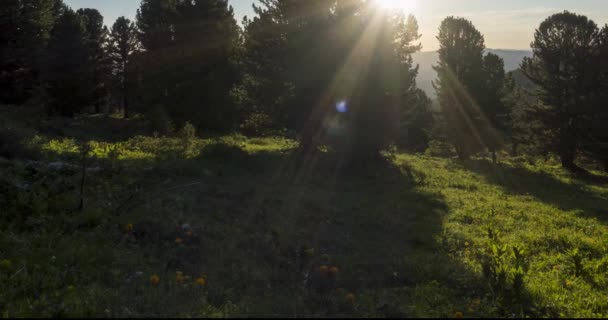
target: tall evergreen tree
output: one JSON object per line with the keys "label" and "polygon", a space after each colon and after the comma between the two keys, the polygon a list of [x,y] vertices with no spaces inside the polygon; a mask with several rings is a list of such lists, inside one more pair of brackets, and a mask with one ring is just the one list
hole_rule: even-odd
{"label": "tall evergreen tree", "polygon": [[99,113],[101,106],[104,102],[108,93],[106,86],[108,73],[109,73],[108,62],[106,51],[108,43],[108,31],[103,22],[103,17],[97,9],[84,8],[77,11],[83,21],[85,30],[84,41],[88,54],[88,62],[86,66],[88,75],[85,80],[90,86],[86,93],[90,102],[95,108],[95,113]]}
{"label": "tall evergreen tree", "polygon": [[518,154],[519,145],[529,145],[534,142],[531,138],[530,129],[531,124],[526,117],[526,109],[529,104],[528,97],[524,88],[521,88],[517,83],[515,79],[514,72],[510,72],[506,74],[504,84],[502,102],[508,114],[507,118],[502,120],[506,120],[506,123],[503,122],[505,131],[505,136],[509,138],[511,145],[511,154],[514,156]]}
{"label": "tall evergreen tree", "polygon": [[116,78],[120,88],[120,93],[124,118],[129,118],[130,114],[129,100],[130,96],[129,87],[132,87],[133,80],[129,78],[131,74],[130,70],[133,55],[139,50],[139,42],[137,38],[137,30],[134,23],[124,17],[119,17],[112,26],[110,36],[109,56],[112,64],[113,73]]}
{"label": "tall evergreen tree", "polygon": [[[245,73],[239,87],[241,113],[246,117],[253,117],[261,115],[269,119],[264,129],[284,129],[287,125],[287,101],[290,96],[291,86],[287,78],[288,59],[287,54],[287,44],[284,34],[286,24],[279,11],[267,1],[262,0],[262,5],[253,8],[256,15],[253,19],[243,18],[244,33],[243,54],[241,64]],[[266,8],[275,8],[271,10]]]}
{"label": "tall evergreen tree", "polygon": [[8,0],[3,2],[0,8],[0,102],[11,103],[18,101],[16,95],[17,80],[14,73],[18,72],[20,63],[18,55],[19,41],[18,35],[20,27],[20,16],[22,0]]}
{"label": "tall evergreen tree", "polygon": [[68,8],[61,16],[54,27],[49,44],[48,53],[45,70],[45,78],[51,103],[50,112],[57,112],[63,116],[73,117],[88,101],[89,97],[87,93],[89,86],[87,82],[82,80],[87,78],[87,66],[89,62],[88,49],[85,40],[85,26],[80,15]]}
{"label": "tall evergreen tree", "polygon": [[587,119],[589,124],[586,137],[582,142],[582,151],[601,162],[607,172],[608,170],[608,132],[606,129],[606,123],[608,123],[608,25],[605,25],[599,33],[595,45],[594,59],[592,63],[595,73],[595,79],[593,89],[591,96],[591,105]]}
{"label": "tall evergreen tree", "polygon": [[176,85],[173,101],[175,105],[168,112],[179,124],[189,120],[203,129],[215,131],[226,131],[232,128],[236,116],[230,96],[230,92],[239,78],[239,72],[234,60],[239,44],[240,31],[235,19],[233,10],[226,0],[195,0],[178,2],[177,9],[178,19],[174,24],[175,38],[171,72]]}
{"label": "tall evergreen tree", "polygon": [[460,159],[466,159],[471,155],[483,148],[482,131],[484,121],[478,104],[484,87],[483,66],[484,38],[471,22],[463,18],[447,17],[441,24],[437,38],[440,44],[438,65],[434,67],[437,73],[438,78],[433,84],[437,92],[441,110],[441,115],[446,125],[446,135],[454,146]]}
{"label": "tall evergreen tree", "polygon": [[148,98],[161,106],[174,121],[182,123],[188,120],[206,129],[215,130],[228,130],[234,121],[229,95],[238,75],[235,65],[232,59],[239,43],[239,29],[233,17],[234,13],[227,0],[203,0],[183,1],[161,0],[144,0],[138,12],[137,23],[140,33],[139,38],[145,50],[144,59],[144,83],[147,91],[151,92]]}
{"label": "tall evergreen tree", "polygon": [[483,63],[483,72],[484,84],[482,93],[480,97],[480,107],[485,120],[485,127],[482,131],[482,140],[492,154],[493,162],[497,163],[496,151],[504,146],[504,139],[509,121],[509,111],[504,101],[505,91],[505,77],[504,62],[502,58],[492,53],[489,53],[484,56]]}
{"label": "tall evergreen tree", "polygon": [[563,167],[573,170],[579,169],[574,162],[580,147],[581,142],[585,140],[589,122],[585,120],[590,110],[592,93],[597,80],[597,66],[593,64],[593,59],[599,31],[597,25],[586,17],[565,11],[551,16],[544,21],[536,31],[532,46],[534,57],[523,60],[522,69],[528,78],[540,88],[536,94],[541,103],[531,110],[528,115],[530,119],[541,124],[540,130],[535,131],[536,136],[549,151],[555,152],[560,156]]}
{"label": "tall evergreen tree", "polygon": [[174,94],[170,77],[170,58],[175,36],[173,23],[176,19],[177,12],[176,5],[178,0],[142,0],[136,16],[136,23],[138,31],[138,37],[144,51],[138,58],[138,64],[142,70],[141,79],[139,83],[138,92],[142,92],[140,104],[151,110],[141,110],[149,115],[159,113],[166,113],[166,109],[170,107],[173,102],[171,98]]}
{"label": "tall evergreen tree", "polygon": [[0,11],[1,26],[0,35],[3,39],[0,45],[2,53],[0,80],[2,84],[0,91],[0,98],[6,102],[19,104],[26,101],[40,85],[40,71],[43,66],[47,44],[54,24],[64,7],[62,0],[8,0],[3,2]]}
{"label": "tall evergreen tree", "polygon": [[[275,123],[280,123],[298,136],[303,147],[314,149],[317,144],[327,139],[336,140],[341,149],[353,153],[353,158],[372,155],[396,138],[401,113],[409,103],[415,101],[417,68],[413,66],[410,54],[419,50],[420,46],[412,43],[419,39],[417,24],[414,17],[407,18],[401,14],[385,12],[365,1],[353,0],[334,1],[328,0],[307,1],[269,0],[261,2],[263,6],[255,7],[258,17],[245,22],[245,45],[244,64],[246,72],[244,86],[255,112],[264,112],[271,115]],[[342,139],[331,138],[341,132]]]}

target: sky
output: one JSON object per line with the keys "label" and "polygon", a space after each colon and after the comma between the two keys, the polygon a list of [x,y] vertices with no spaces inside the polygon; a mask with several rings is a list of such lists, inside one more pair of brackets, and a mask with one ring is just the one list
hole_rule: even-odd
{"label": "sky", "polygon": [[[412,13],[418,18],[422,39],[423,51],[433,51],[439,47],[435,37],[442,19],[450,15],[464,17],[472,21],[485,37],[487,47],[497,49],[521,49],[528,50],[535,30],[542,21],[551,14],[567,10],[580,14],[586,15],[600,25],[608,24],[608,0],[504,0],[500,1],[488,0],[399,0],[416,2]],[[129,18],[133,19],[140,0],[63,0],[74,9],[87,7],[96,8],[104,15],[106,24],[111,25],[116,18],[123,15]],[[245,14],[250,17],[254,14],[251,7],[255,0],[229,0],[235,10],[236,20],[240,21]]]}

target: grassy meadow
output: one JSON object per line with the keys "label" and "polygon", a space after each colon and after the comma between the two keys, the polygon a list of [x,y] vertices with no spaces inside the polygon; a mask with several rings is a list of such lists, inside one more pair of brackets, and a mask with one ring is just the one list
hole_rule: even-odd
{"label": "grassy meadow", "polygon": [[390,151],[378,162],[349,167],[343,165],[340,156],[324,150],[302,153],[294,141],[284,138],[251,138],[235,135],[200,138],[191,129],[164,136],[146,131],[138,121],[88,116],[68,125],[48,121],[39,131],[30,130],[33,119],[15,119],[3,109],[5,133],[18,133],[21,157],[0,160],[0,311],[4,317],[54,316],[137,317],[155,316],[204,317],[272,316],[307,317],[608,317],[608,176],[594,171],[584,176],[574,176],[561,169],[554,159],[511,158],[503,154],[497,166],[482,157],[464,163],[448,157]]}

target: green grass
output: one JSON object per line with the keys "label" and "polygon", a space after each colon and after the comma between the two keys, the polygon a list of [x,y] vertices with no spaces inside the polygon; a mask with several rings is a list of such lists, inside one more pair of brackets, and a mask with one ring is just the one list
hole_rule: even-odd
{"label": "green grass", "polygon": [[[207,138],[139,136],[119,141],[87,136],[87,167],[104,169],[87,173],[84,210],[79,212],[80,140],[49,136],[43,132],[27,141],[40,152],[40,163],[15,160],[0,162],[0,311],[6,316],[199,316],[216,317],[235,316],[454,317],[459,311],[466,317],[556,316],[579,317],[608,317],[608,185],[605,176],[573,177],[553,163],[506,159],[496,167],[483,158],[461,163],[451,159],[399,153],[387,154],[385,161],[354,169],[341,166],[340,158],[330,153],[298,154],[295,143],[285,138],[247,138],[237,135]],[[46,163],[56,161],[75,164],[58,172],[47,168]],[[320,273],[320,266],[340,268],[334,278]],[[182,284],[176,282],[176,270],[188,277]],[[180,227],[185,223],[193,228],[191,237]],[[513,248],[525,250],[520,258],[513,256]],[[196,285],[195,278],[205,276],[205,286]],[[161,278],[155,287],[149,280],[153,274]],[[521,289],[513,279],[520,268]],[[347,293],[355,294],[353,302],[346,299]],[[127,224],[133,224],[134,232],[127,232]]]}

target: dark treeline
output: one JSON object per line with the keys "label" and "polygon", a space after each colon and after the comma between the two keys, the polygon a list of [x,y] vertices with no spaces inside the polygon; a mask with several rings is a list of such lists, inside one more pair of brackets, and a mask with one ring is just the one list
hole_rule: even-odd
{"label": "dark treeline", "polygon": [[608,168],[608,135],[603,127],[608,118],[608,27],[601,28],[586,17],[567,12],[556,14],[544,21],[536,31],[532,47],[534,55],[522,63],[520,71],[531,85],[522,88],[516,74],[506,73],[500,56],[485,52],[484,37],[471,22],[463,18],[447,17],[439,27],[440,60],[434,85],[438,95],[439,110],[433,110],[432,102],[416,84],[418,68],[413,62],[411,54],[421,50],[416,17],[380,9],[363,0],[261,0],[252,19],[244,18],[240,27],[227,0],[142,0],[134,22],[121,16],[107,28],[100,13],[94,9],[72,10],[60,0],[5,0],[0,8],[0,101],[22,107],[43,106],[47,114],[71,117],[83,113],[122,112],[124,117],[143,116],[159,131],[167,133],[190,122],[202,131],[218,133],[236,131],[254,135],[285,133],[298,139],[304,149],[324,144],[357,157],[373,155],[392,144],[414,151],[425,151],[432,139],[449,143],[462,160],[487,149],[497,162],[497,152],[510,146],[510,152],[553,153],[559,155],[565,168],[576,170],[576,155],[584,154],[600,161]]}

